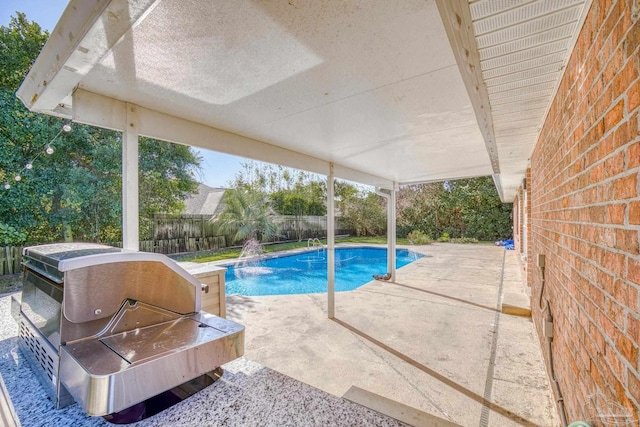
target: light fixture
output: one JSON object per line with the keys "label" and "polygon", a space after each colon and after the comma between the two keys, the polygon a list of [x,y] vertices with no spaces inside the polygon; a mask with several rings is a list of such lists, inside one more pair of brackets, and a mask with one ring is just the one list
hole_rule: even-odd
{"label": "light fixture", "polygon": [[[48,155],[52,155],[55,151],[53,144],[55,140],[59,137],[62,132],[68,133],[72,130],[71,123],[64,123],[56,135],[46,144],[44,148],[44,152]],[[41,151],[25,164],[20,173],[24,173],[25,170],[32,170],[34,166],[34,161],[41,156],[42,152]],[[14,177],[15,182],[18,182],[22,180],[22,176],[18,172]],[[11,188],[11,186],[8,182],[4,184],[4,188],[7,190]]]}

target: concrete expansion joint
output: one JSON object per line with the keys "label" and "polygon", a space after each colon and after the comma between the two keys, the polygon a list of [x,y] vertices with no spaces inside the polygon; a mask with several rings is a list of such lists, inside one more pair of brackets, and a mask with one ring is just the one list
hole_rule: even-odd
{"label": "concrete expansion joint", "polygon": [[426,393],[411,380],[411,378],[404,374],[391,363],[388,359],[388,357],[396,358],[393,355],[377,346],[373,345],[369,342],[356,334],[354,334],[361,343],[372,352],[372,354],[378,358],[408,384],[427,401],[431,404],[431,406],[450,421],[454,419],[445,411]]}

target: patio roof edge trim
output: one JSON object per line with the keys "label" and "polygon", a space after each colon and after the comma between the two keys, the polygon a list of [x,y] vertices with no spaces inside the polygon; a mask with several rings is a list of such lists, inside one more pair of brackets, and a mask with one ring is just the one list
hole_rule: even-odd
{"label": "patio roof edge trim", "polygon": [[437,178],[428,180],[408,181],[401,182],[397,184],[398,187],[402,186],[406,186],[435,183],[447,181],[452,181],[465,179],[476,178],[487,176],[491,176],[494,177],[500,174],[493,174],[491,175],[487,174],[485,175],[461,175],[453,177],[441,178]]}
{"label": "patio roof edge trim", "polygon": [[444,27],[469,98],[471,102],[479,128],[482,134],[494,174],[500,174],[500,166],[490,105],[488,91],[481,72],[480,59],[475,36],[471,22],[468,0],[435,0]]}
{"label": "patio roof edge trim", "polygon": [[[81,0],[71,0],[25,79],[15,94],[29,110],[56,116],[64,116],[69,107],[62,104],[65,98],[80,82],[83,77],[135,26],[152,10],[158,0],[96,0],[92,2]],[[103,21],[109,21],[109,31],[106,31]]]}
{"label": "patio roof edge trim", "polygon": [[[139,135],[210,150],[308,171],[328,176],[331,162],[333,162],[336,177],[364,184],[391,189],[394,185],[393,181],[345,166],[330,160],[325,160],[277,146],[258,140],[236,134],[136,105],[138,116]],[[133,105],[123,101],[77,88],[73,95],[73,121],[114,130],[123,131],[127,126],[127,105]]]}

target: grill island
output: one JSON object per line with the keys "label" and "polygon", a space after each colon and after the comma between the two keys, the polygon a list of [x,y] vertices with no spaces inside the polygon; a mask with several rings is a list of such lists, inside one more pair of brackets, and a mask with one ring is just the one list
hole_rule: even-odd
{"label": "grill island", "polygon": [[180,396],[180,388],[190,395],[188,384],[211,384],[205,377],[215,378],[213,372],[222,365],[242,355],[244,351],[244,327],[238,324],[200,310],[202,292],[206,291],[201,284],[173,261],[161,254],[129,251],[97,244],[75,243],[36,246],[23,249],[24,278],[22,298],[17,319],[20,325],[20,347],[54,401],[56,409],[77,401],[89,415],[100,416],[123,413],[126,422],[140,420],[145,410],[145,401],[170,390]]}

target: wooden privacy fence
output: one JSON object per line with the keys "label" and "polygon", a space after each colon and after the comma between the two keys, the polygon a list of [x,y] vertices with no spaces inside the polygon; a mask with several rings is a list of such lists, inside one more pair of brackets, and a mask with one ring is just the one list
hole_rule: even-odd
{"label": "wooden privacy fence", "polygon": [[22,247],[7,246],[9,247],[0,247],[0,275],[16,274],[21,272],[22,251]]}
{"label": "wooden privacy fence", "polygon": [[[155,240],[165,240],[218,237],[218,233],[211,219],[211,215],[175,215],[155,214],[153,220],[153,236]],[[277,226],[279,235],[289,240],[294,240],[298,238],[298,233],[303,238],[326,236],[327,216],[305,216],[279,215],[272,218],[273,223]],[[336,234],[349,234],[349,230],[344,227],[340,217],[336,217]]]}
{"label": "wooden privacy fence", "polygon": [[[317,237],[319,238],[326,237],[327,233],[327,216],[304,216],[282,215],[272,218],[278,229],[278,233],[290,240],[313,238]],[[345,229],[339,216],[335,218],[336,228],[336,234],[350,234],[352,231]]]}
{"label": "wooden privacy fence", "polygon": [[211,220],[211,215],[181,215],[177,216],[173,215],[155,214],[153,220],[153,236],[155,240],[168,240],[184,238],[196,238],[219,237]]}
{"label": "wooden privacy fence", "polygon": [[[188,252],[206,251],[210,250],[226,248],[226,238],[223,236],[213,236],[213,237],[164,239],[158,240],[148,240],[139,242],[139,251],[167,254],[172,254]],[[109,243],[109,245],[117,247],[123,247],[121,242]]]}

